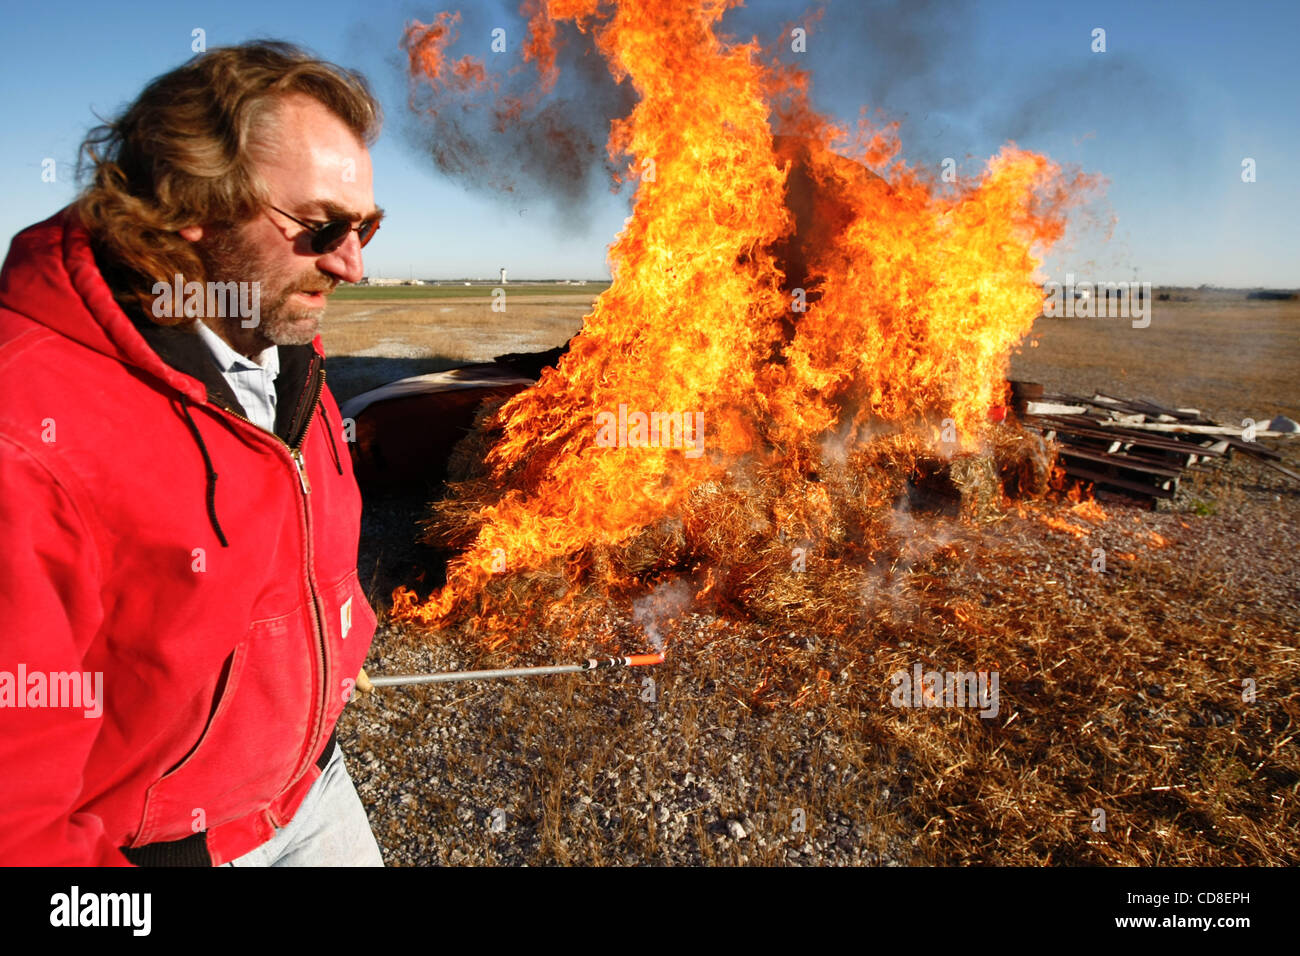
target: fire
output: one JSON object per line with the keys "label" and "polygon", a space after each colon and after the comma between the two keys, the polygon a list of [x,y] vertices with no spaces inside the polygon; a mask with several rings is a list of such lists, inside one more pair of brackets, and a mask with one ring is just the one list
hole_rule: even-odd
{"label": "fire", "polygon": [[[946,186],[902,161],[896,126],[862,119],[854,131],[831,124],[809,107],[805,73],[767,61],[759,43],[724,40],[717,24],[731,3],[702,0],[530,0],[527,56],[546,84],[554,82],[557,25],[570,22],[592,35],[615,78],[631,80],[639,99],[629,116],[613,122],[607,150],[636,184],[634,212],[608,251],[613,278],[558,366],[498,411],[502,437],[489,453],[491,498],[477,510],[473,543],[448,567],[448,585],[424,602],[405,587],[394,592],[394,617],[433,623],[443,620],[499,572],[554,567],[627,539],[679,510],[690,494],[704,487],[739,488],[753,468],[777,469],[790,479],[789,520],[821,528],[831,514],[825,487],[808,482],[832,444],[842,453],[882,435],[904,436],[907,449],[934,449],[950,430],[959,449],[974,450],[986,439],[990,409],[1003,403],[1009,351],[1025,337],[1043,307],[1037,256],[1063,234],[1066,210],[1089,180],[1067,177],[1049,159],[1008,144],[978,176]],[[453,94],[488,83],[472,60],[450,61],[447,50],[456,16],[443,13],[430,25],[412,24],[405,35],[413,80]],[[643,429],[611,447],[596,440],[601,416],[618,415],[621,406],[644,414]],[[684,419],[704,424],[693,445],[646,439]],[[605,582],[614,584],[620,572],[605,568]]]}
{"label": "fire", "polygon": [[1074,514],[1093,524],[1100,524],[1106,522],[1108,518],[1105,512],[1095,499],[1087,499],[1077,503],[1071,507],[1070,511]]}
{"label": "fire", "polygon": [[1041,522],[1054,530],[1060,531],[1078,538],[1086,537],[1089,533],[1086,529],[1067,520],[1051,515],[1040,515]]}
{"label": "fire", "polygon": [[403,43],[407,50],[412,72],[418,72],[434,83],[449,90],[460,92],[481,88],[487,84],[487,74],[483,63],[468,55],[453,63],[447,58],[446,49],[457,37],[455,26],[460,20],[460,14],[443,12],[436,17],[433,23],[427,25],[414,23],[407,28]]}

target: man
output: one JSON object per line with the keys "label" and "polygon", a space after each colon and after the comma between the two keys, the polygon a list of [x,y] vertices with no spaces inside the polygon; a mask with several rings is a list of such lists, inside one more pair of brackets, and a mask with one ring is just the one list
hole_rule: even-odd
{"label": "man", "polygon": [[360,505],[335,401],[326,387],[318,326],[333,287],[362,278],[362,247],[378,226],[367,146],[378,133],[379,108],[360,77],[283,44],[264,42],[208,52],[156,80],[118,120],[93,132],[84,147],[94,178],[74,205],[15,237],[0,275],[0,781],[0,864],[383,864],[335,741],[334,727],[358,676],[376,624],[355,574]]}

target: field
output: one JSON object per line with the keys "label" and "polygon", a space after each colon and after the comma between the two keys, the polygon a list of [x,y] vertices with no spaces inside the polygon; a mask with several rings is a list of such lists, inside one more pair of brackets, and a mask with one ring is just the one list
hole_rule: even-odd
{"label": "field", "polygon": [[510,285],[506,294],[505,312],[494,312],[490,288],[470,291],[439,286],[430,293],[456,292],[456,295],[428,295],[420,288],[344,289],[337,292],[321,331],[329,361],[327,373],[332,390],[340,400],[402,377],[437,371],[471,362],[489,361],[497,354],[545,350],[565,343],[580,327],[600,288],[586,287],[582,293],[557,294],[552,287],[530,292]]}
{"label": "field", "polygon": [[515,282],[500,286],[476,281],[472,285],[468,283],[448,283],[437,285],[407,286],[358,286],[346,285],[337,289],[331,297],[333,303],[364,301],[407,301],[416,303],[442,299],[453,299],[465,302],[481,302],[490,306],[492,288],[501,287],[512,300],[515,295],[530,296],[555,296],[565,299],[582,299],[599,294],[610,283],[603,281],[592,281],[580,286],[552,282],[542,283]]}
{"label": "field", "polygon": [[1217,420],[1239,424],[1245,416],[1258,420],[1282,413],[1294,419],[1300,411],[1300,302],[1248,301],[1239,295],[1231,300],[1212,296],[1200,301],[1154,302],[1148,328],[1133,328],[1130,319],[1039,319],[1032,340],[1012,360],[1012,377],[1047,383],[1053,390],[1090,396],[1094,390],[1121,397],[1154,399],[1168,405],[1194,405]]}
{"label": "field", "polygon": [[[346,711],[340,734],[352,773],[389,864],[954,864],[1294,865],[1300,861],[1297,634],[1300,630],[1300,486],[1241,457],[1193,476],[1172,509],[1155,512],[1108,500],[1100,519],[1063,502],[1030,503],[979,523],[917,519],[907,533],[944,542],[889,570],[889,586],[869,590],[853,620],[763,619],[695,606],[674,625],[667,661],[649,672],[618,671],[540,679],[383,690],[358,698]],[[1300,414],[1300,303],[1208,297],[1156,304],[1148,329],[1117,319],[1041,320],[1011,370],[1059,392],[1105,392],[1190,406],[1226,421]],[[511,287],[505,314],[490,311],[490,289],[468,296],[379,298],[353,290],[331,305],[324,332],[330,381],[340,400],[396,377],[561,344],[578,329],[594,295],[523,294]],[[612,601],[582,649],[533,624],[513,636],[511,652],[486,653],[480,637],[456,631],[431,635],[382,621],[392,587],[402,582],[426,592],[438,575],[437,556],[415,543],[431,490],[417,495],[367,498],[359,568],[382,622],[366,668],[381,674],[537,663],[646,649],[626,602]],[[895,706],[890,679],[916,665],[996,669],[1002,677],[998,713]],[[1094,547],[1129,556],[1098,575],[1088,568]],[[1081,539],[1047,524],[1062,517],[1086,531]],[[1294,470],[1300,450],[1279,442]]]}

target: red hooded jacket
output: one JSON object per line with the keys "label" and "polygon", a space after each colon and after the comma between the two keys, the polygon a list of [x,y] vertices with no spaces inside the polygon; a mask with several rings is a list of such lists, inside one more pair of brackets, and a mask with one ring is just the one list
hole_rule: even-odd
{"label": "red hooded jacket", "polygon": [[[332,732],[370,645],[376,622],[355,573],[361,506],[336,402],[324,386],[322,346],[281,346],[275,436],[250,423],[201,340],[192,333],[130,318],[116,303],[97,266],[86,231],[70,208],[14,237],[0,282],[0,864],[224,863],[262,844],[290,820],[333,749]],[[103,699],[89,700],[100,674]]]}

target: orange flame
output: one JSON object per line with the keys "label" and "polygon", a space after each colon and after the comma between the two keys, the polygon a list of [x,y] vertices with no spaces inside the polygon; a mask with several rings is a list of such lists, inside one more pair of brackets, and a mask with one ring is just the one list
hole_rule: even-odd
{"label": "orange flame", "polygon": [[1040,519],[1042,523],[1051,528],[1058,531],[1069,534],[1077,538],[1086,537],[1089,533],[1087,529],[1061,518],[1051,515],[1041,515]]}
{"label": "orange flame", "polygon": [[460,20],[460,14],[443,12],[431,24],[411,23],[406,29],[402,44],[407,50],[411,73],[422,77],[433,86],[461,92],[481,88],[487,85],[487,72],[482,62],[468,55],[453,63],[447,56],[447,48],[456,38],[455,26]]}
{"label": "orange flame", "polygon": [[1095,500],[1090,498],[1073,505],[1069,510],[1074,514],[1094,524],[1100,524],[1106,522],[1108,518],[1105,512]]}
{"label": "orange flame", "polygon": [[[498,411],[503,436],[487,458],[501,498],[481,510],[478,538],[448,569],[448,585],[424,602],[405,587],[394,592],[393,616],[435,624],[483,587],[505,558],[510,569],[538,568],[594,545],[616,544],[676,510],[692,489],[754,459],[804,471],[816,469],[820,441],[834,427],[858,442],[882,431],[908,431],[935,442],[946,420],[967,450],[977,446],[1003,393],[1009,352],[1028,332],[1043,303],[1036,255],[1063,235],[1065,211],[1091,180],[1067,177],[1047,158],[1007,144],[978,177],[942,188],[898,159],[897,126],[862,119],[852,135],[822,119],[808,106],[806,73],[764,61],[758,44],[724,41],[715,30],[730,2],[711,0],[529,0],[530,39],[525,51],[546,84],[554,83],[556,25],[567,20],[590,32],[616,79],[629,79],[640,98],[630,115],[611,124],[610,157],[628,157],[625,179],[637,182],[634,212],[608,251],[613,279],[558,366]],[[441,14],[430,27],[413,23],[406,35],[413,77],[450,86],[467,76],[449,68],[445,49],[455,16]]]}

